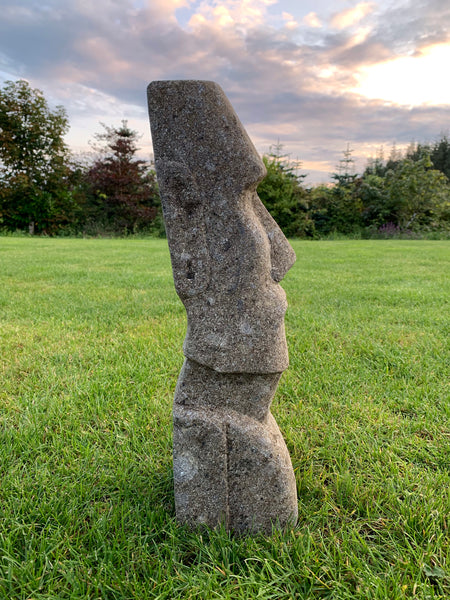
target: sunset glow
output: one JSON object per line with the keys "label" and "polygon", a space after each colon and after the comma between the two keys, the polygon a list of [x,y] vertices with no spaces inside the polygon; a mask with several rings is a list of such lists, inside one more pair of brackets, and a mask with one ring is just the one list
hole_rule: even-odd
{"label": "sunset glow", "polygon": [[450,100],[450,87],[447,75],[450,58],[450,44],[439,44],[427,48],[417,55],[398,58],[371,66],[362,68],[358,75],[359,85],[352,90],[371,99],[379,99],[398,104],[415,106],[423,104],[433,105],[448,104]]}
{"label": "sunset glow", "polygon": [[83,0],[2,0],[0,27],[0,87],[5,80],[27,79],[31,86],[42,90],[54,105],[61,104],[66,108],[71,127],[65,140],[76,151],[90,151],[89,141],[99,129],[99,122],[114,125],[125,119],[140,133],[140,151],[143,157],[151,156],[152,150],[145,96],[146,85],[154,79],[204,79],[218,82],[230,99],[244,125],[250,132],[258,151],[264,153],[279,141],[286,153],[299,158],[313,181],[327,180],[341,158],[343,150],[350,142],[358,170],[364,167],[368,155],[381,146],[388,148],[393,142],[402,150],[414,139],[421,142],[436,138],[450,123],[450,86],[446,80],[450,57],[450,13],[445,2],[374,0],[215,0],[98,0],[94,3]]}

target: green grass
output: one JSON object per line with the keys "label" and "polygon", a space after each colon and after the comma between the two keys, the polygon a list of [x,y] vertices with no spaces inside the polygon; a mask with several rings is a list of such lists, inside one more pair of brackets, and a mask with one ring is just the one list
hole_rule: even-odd
{"label": "green grass", "polygon": [[285,320],[292,365],[282,378],[272,410],[285,436],[293,461],[299,492],[299,524],[292,532],[265,537],[235,539],[222,531],[191,532],[175,523],[171,475],[171,402],[182,359],[181,347],[185,331],[185,312],[173,289],[168,252],[164,241],[0,238],[0,599],[64,599],[313,599],[318,598],[353,599],[450,598],[450,436],[449,351],[450,245],[442,241],[373,241],[293,242],[299,260],[284,281],[290,306]]}

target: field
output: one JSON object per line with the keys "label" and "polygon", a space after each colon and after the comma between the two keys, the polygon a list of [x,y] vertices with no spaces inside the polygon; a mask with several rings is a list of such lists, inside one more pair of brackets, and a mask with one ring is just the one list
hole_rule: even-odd
{"label": "field", "polygon": [[182,359],[181,347],[185,331],[185,312],[173,289],[166,241],[130,239],[108,240],[22,238],[0,238],[0,599],[28,600],[71,599],[316,599],[450,598],[450,427],[449,350],[450,244],[442,241],[372,241],[292,242],[299,259],[284,281],[289,303],[286,326],[292,366],[284,374],[272,408],[289,447],[297,479],[300,517],[295,530],[265,538],[234,538],[221,531],[191,532],[175,523],[171,477],[171,402]]}

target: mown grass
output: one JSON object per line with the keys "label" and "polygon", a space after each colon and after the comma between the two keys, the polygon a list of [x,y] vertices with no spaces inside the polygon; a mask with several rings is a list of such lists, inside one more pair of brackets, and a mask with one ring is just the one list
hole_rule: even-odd
{"label": "mown grass", "polygon": [[288,443],[297,476],[300,519],[295,530],[267,538],[234,538],[223,531],[191,532],[175,523],[171,475],[171,400],[182,360],[181,347],[185,330],[184,309],[174,293],[166,242],[158,240],[107,240],[0,238],[0,599],[171,599],[175,598],[284,599],[356,599],[450,598],[450,527],[449,260],[449,244],[443,241],[379,241],[293,242],[299,260],[284,281],[290,305],[286,319],[291,365],[282,380],[272,409]]}

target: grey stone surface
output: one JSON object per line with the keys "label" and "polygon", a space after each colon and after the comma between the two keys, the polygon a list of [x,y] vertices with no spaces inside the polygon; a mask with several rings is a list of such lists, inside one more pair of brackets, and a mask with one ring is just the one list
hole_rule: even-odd
{"label": "grey stone surface", "polygon": [[155,160],[176,290],[186,309],[188,321],[184,350],[186,360],[178,381],[174,404],[174,477],[176,510],[179,521],[192,525],[203,524],[214,526],[222,522],[230,529],[239,532],[270,532],[272,526],[282,527],[294,523],[297,517],[297,501],[294,475],[286,446],[269,409],[281,374],[289,366],[284,327],[286,296],[279,282],[295,261],[295,254],[281,231],[257,196],[256,187],[265,174],[265,166],[221,88],[211,81],[154,81],[148,87],[148,101]]}

